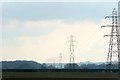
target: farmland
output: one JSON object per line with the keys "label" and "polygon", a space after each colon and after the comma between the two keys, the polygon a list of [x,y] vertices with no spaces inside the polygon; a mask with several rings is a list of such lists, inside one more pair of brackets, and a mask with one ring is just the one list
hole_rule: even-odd
{"label": "farmland", "polygon": [[2,80],[27,80],[25,79],[30,80],[37,80],[48,79],[52,79],[52,80],[56,79],[60,79],[63,80],[61,79],[65,80],[64,79],[68,80],[69,78],[69,80],[73,79],[78,80],[118,80],[118,73],[114,72],[78,72],[80,71],[75,72],[71,71],[70,72],[66,71],[68,72],[62,71],[59,72],[55,71],[48,71],[46,72],[42,71],[44,72],[38,71],[31,71],[33,72],[27,71],[17,71],[19,72],[15,71],[3,71],[3,76]]}

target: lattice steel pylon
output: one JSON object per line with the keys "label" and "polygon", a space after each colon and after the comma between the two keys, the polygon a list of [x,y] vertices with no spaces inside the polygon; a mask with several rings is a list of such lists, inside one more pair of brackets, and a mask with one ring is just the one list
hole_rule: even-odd
{"label": "lattice steel pylon", "polygon": [[111,71],[113,69],[120,69],[120,48],[119,50],[120,46],[119,48],[120,44],[119,35],[120,37],[119,32],[119,28],[120,26],[118,24],[118,16],[119,18],[118,13],[115,7],[113,11],[112,10],[112,15],[104,17],[107,18],[112,18],[112,24],[103,26],[101,27],[111,27],[111,31],[110,35],[104,35],[106,36],[110,36],[109,48],[107,58],[107,62],[106,69],[110,70]]}
{"label": "lattice steel pylon", "polygon": [[62,53],[59,53],[59,68],[62,69]]}
{"label": "lattice steel pylon", "polygon": [[75,61],[74,56],[74,49],[75,45],[74,42],[77,42],[73,39],[76,38],[72,35],[71,34],[70,38],[69,42],[68,40],[69,44],[70,56],[69,64],[70,62],[70,64],[74,64]]}
{"label": "lattice steel pylon", "polygon": [[[119,27],[120,25],[120,0],[118,3],[118,17],[119,15],[118,22]],[[119,79],[120,80],[120,44],[119,47],[119,72],[118,74],[119,76],[118,75]],[[119,36],[120,34],[120,26],[119,28]],[[119,41],[120,41],[120,35],[119,37]],[[120,43],[120,42],[119,42],[119,43]]]}

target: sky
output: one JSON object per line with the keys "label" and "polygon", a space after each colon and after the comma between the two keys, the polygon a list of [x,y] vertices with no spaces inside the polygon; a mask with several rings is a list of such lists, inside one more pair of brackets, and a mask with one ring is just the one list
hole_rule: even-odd
{"label": "sky", "polygon": [[0,27],[2,31],[2,36],[0,37],[2,53],[2,60],[8,60],[6,61],[13,60],[33,60],[39,62],[59,62],[59,54],[62,53],[63,58],[62,62],[69,62],[69,58],[70,54],[69,49],[69,43],[68,43],[70,35],[74,35],[75,37],[76,43],[73,43],[76,45],[75,50],[75,62],[82,62],[86,61],[97,62],[102,62],[106,61],[106,59],[108,51],[109,37],[102,37],[106,34],[110,34],[110,28],[101,28],[102,25],[105,25],[110,23],[112,21],[103,19],[106,15],[110,15],[113,9],[118,7],[117,6],[117,2],[4,2],[6,3],[2,3],[2,27]]}

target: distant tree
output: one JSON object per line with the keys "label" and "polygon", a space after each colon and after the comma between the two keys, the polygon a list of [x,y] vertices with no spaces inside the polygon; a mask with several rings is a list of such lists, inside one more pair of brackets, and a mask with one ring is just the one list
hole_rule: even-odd
{"label": "distant tree", "polygon": [[24,63],[20,64],[17,68],[16,66],[16,69],[31,69],[31,67],[29,63]]}
{"label": "distant tree", "polygon": [[82,64],[82,66],[81,64],[79,68],[82,69],[88,69],[88,68],[87,64]]}
{"label": "distant tree", "polygon": [[41,65],[41,69],[47,69],[47,67],[48,69],[47,64],[44,63]]}
{"label": "distant tree", "polygon": [[56,69],[55,66],[51,65],[50,66],[49,64],[48,69]]}
{"label": "distant tree", "polygon": [[2,64],[2,69],[41,69],[41,64],[33,61],[3,61]]}
{"label": "distant tree", "polygon": [[74,63],[75,64],[69,64],[71,63],[67,64],[63,67],[66,69],[79,69],[79,65]]}

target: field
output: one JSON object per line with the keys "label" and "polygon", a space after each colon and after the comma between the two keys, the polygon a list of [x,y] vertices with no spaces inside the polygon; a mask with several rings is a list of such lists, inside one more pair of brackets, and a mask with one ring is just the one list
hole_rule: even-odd
{"label": "field", "polygon": [[13,72],[9,71],[7,72],[6,70],[4,73],[3,71],[3,76],[2,80],[39,80],[48,79],[46,80],[50,79],[48,80],[52,79],[51,80],[58,79],[65,80],[63,79],[69,80],[67,79],[72,80],[119,80],[118,77],[118,73],[101,72],[38,72],[40,71],[36,72]]}

